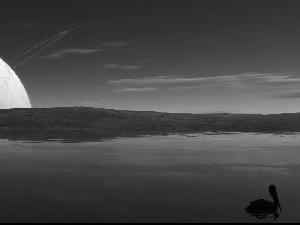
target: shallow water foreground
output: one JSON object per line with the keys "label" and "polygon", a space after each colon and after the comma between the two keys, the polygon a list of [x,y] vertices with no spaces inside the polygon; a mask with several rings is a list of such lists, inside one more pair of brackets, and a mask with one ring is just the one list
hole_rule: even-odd
{"label": "shallow water foreground", "polygon": [[[36,143],[0,140],[0,222],[300,222],[300,148],[300,135],[240,134],[207,135],[196,134],[192,135],[153,136],[149,137],[110,140],[105,142],[77,143],[62,143],[58,140],[50,142]],[[270,184],[276,185],[282,211],[277,219],[271,218],[260,220],[245,213],[244,209],[251,201],[261,198],[272,200],[267,190]]]}

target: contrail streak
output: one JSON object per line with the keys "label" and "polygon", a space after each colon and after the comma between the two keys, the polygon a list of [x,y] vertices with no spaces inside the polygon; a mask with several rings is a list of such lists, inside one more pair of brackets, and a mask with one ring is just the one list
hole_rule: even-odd
{"label": "contrail streak", "polygon": [[73,27],[75,28],[70,28],[50,38],[48,38],[48,37],[41,41],[36,45],[34,47],[23,53],[11,61],[11,62],[14,61],[31,52],[37,48],[44,45],[44,44],[48,44],[46,46],[41,49],[40,50],[16,65],[16,66],[13,67],[13,69],[23,64],[30,59],[39,54],[48,48],[53,44],[74,31],[78,29],[78,27]]}
{"label": "contrail streak", "polygon": [[63,35],[62,35],[57,38],[53,41],[51,42],[47,45],[41,49],[37,52],[32,55],[21,62],[15,66],[14,65],[13,69],[23,64],[29,60],[30,59],[39,54],[43,51],[45,50],[53,44],[62,38],[66,36],[66,34],[65,34]]}
{"label": "contrail streak", "polygon": [[60,33],[50,38],[48,37],[39,42],[39,43],[32,48],[23,53],[17,57],[15,58],[11,61],[9,62],[12,62],[18,59],[32,51],[42,45],[62,35],[66,33],[68,30],[65,31]]}
{"label": "contrail streak", "polygon": [[12,62],[20,58],[28,53],[32,51],[38,47],[42,45],[48,41],[49,37],[47,37],[47,38],[38,43],[37,45],[25,52],[21,54],[17,57],[10,61],[11,62]]}

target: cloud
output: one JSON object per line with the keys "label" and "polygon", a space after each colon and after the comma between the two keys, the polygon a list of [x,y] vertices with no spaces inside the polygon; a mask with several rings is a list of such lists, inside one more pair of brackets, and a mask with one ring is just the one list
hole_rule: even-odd
{"label": "cloud", "polygon": [[153,84],[160,85],[169,84],[184,83],[188,83],[203,82],[217,80],[228,80],[233,78],[232,76],[216,77],[195,78],[188,78],[176,76],[159,76],[155,77],[142,78],[132,79],[127,79],[113,80],[109,80],[108,82],[109,84],[120,85],[138,85]]}
{"label": "cloud", "polygon": [[266,94],[261,95],[264,96],[273,98],[286,99],[295,99],[300,98],[300,91],[288,91],[286,92],[281,92]]}
{"label": "cloud", "polygon": [[140,59],[134,64],[138,64],[136,65],[128,66],[124,66],[112,63],[104,65],[103,68],[104,69],[113,69],[130,70],[135,70],[140,69],[142,64],[146,63],[153,60],[154,59]]}
{"label": "cloud", "polygon": [[144,87],[142,88],[123,88],[115,90],[110,90],[113,92],[148,92],[159,91],[159,89],[154,87]]}
{"label": "cloud", "polygon": [[[252,79],[259,80],[263,80],[271,82],[287,82],[288,80],[288,76],[284,76],[268,74],[262,74],[249,73],[245,74],[235,75],[224,76],[206,77],[202,77],[188,78],[180,76],[160,76],[147,78],[127,79],[113,80],[109,80],[108,83],[113,84],[120,85],[129,84],[133,85],[154,84],[167,84],[186,83],[190,83],[217,82],[228,82],[248,80]],[[295,81],[295,79],[291,79],[291,83]],[[300,81],[300,79],[297,80]]]}
{"label": "cloud", "polygon": [[128,46],[133,44],[129,42],[102,42],[98,44],[97,47],[98,48],[100,49],[115,48],[123,47]]}
{"label": "cloud", "polygon": [[123,66],[115,64],[107,64],[103,66],[103,69],[115,69],[130,70],[135,70],[141,68],[140,66]]}
{"label": "cloud", "polygon": [[233,90],[239,90],[248,89],[256,87],[266,88],[275,87],[282,87],[287,85],[291,85],[295,86],[300,84],[300,78],[293,75],[288,74],[258,73],[246,73],[242,74],[224,76],[202,77],[197,77],[171,76],[163,76],[140,78],[133,79],[129,79],[107,80],[107,84],[111,85],[124,86],[124,85],[128,86],[161,85],[170,86],[169,90],[183,91],[195,89],[216,90],[224,89]]}
{"label": "cloud", "polygon": [[56,59],[65,57],[71,55],[83,55],[94,54],[102,50],[94,49],[65,49],[63,50],[59,50],[61,51],[54,52],[48,55],[40,57],[38,58],[43,58]]}
{"label": "cloud", "polygon": [[154,84],[161,84],[172,83],[176,82],[176,79],[179,79],[172,76],[160,76],[158,77],[145,78],[129,79],[109,80],[107,82],[108,84],[117,85],[137,85]]}
{"label": "cloud", "polygon": [[21,27],[23,29],[31,29],[35,28],[38,24],[37,22],[26,20],[16,20],[18,21],[13,21],[11,24],[15,26]]}
{"label": "cloud", "polygon": [[[168,90],[175,91],[185,91],[197,89],[215,90],[216,85],[214,84],[210,84],[212,85],[206,85],[190,86],[186,86],[172,87],[168,88]],[[217,89],[220,90],[220,88]],[[223,89],[224,91],[224,88]]]}
{"label": "cloud", "polygon": [[97,102],[91,102],[85,101],[87,102],[79,102],[79,104],[86,105],[98,105],[101,103]]}
{"label": "cloud", "polygon": [[223,113],[238,114],[240,113],[245,114],[264,114],[268,113],[266,111],[250,109],[233,109],[229,110],[222,110],[224,111],[218,110],[161,110],[162,112],[175,113],[184,113],[201,114],[225,114]]}
{"label": "cloud", "polygon": [[68,49],[64,49],[56,51],[44,56],[38,58],[45,59],[56,59],[63,58],[67,56],[74,55],[85,55],[94,54],[107,49],[113,48],[117,48],[127,46],[132,44],[128,42],[102,42],[99,44],[94,48],[88,49],[74,48]]}

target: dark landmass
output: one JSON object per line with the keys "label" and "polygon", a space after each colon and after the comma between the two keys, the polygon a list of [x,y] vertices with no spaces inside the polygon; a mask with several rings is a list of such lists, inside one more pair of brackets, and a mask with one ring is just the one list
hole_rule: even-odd
{"label": "dark landmass", "polygon": [[232,114],[228,113],[216,114],[167,113],[147,111],[135,111],[117,110],[86,107],[71,107],[69,108],[52,108],[20,109],[0,110],[0,138],[13,139],[14,136],[23,137],[24,140],[34,138],[46,136],[54,139],[58,137],[70,136],[76,138],[80,138],[83,132],[92,139],[99,139],[99,135],[106,138],[120,136],[159,135],[181,133],[220,132],[248,132],[271,133],[281,133],[300,132],[300,113],[290,113],[265,115],[257,114]]}

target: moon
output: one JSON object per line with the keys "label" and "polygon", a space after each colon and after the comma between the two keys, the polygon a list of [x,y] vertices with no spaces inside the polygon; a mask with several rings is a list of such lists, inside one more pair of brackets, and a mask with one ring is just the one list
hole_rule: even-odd
{"label": "moon", "polygon": [[26,91],[20,79],[19,78],[11,68],[0,58],[0,109],[22,108],[31,108],[31,105],[30,100]]}

